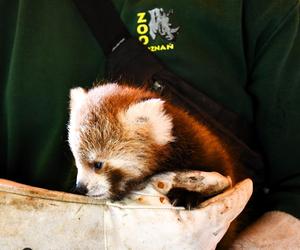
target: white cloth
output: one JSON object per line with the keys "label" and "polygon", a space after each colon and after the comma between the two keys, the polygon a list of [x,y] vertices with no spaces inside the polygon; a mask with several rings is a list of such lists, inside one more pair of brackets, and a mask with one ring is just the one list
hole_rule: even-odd
{"label": "white cloth", "polygon": [[[208,200],[201,204],[198,209],[188,210],[170,205],[164,193],[174,185],[182,185],[180,178],[187,178],[186,174],[181,175],[171,173],[156,177],[142,190],[132,194],[129,198],[119,202],[111,203],[87,197],[41,189],[23,185],[0,179],[0,249],[22,249],[27,247],[34,249],[177,249],[214,249],[227,230],[231,222],[243,209],[252,193],[252,182],[248,179],[227,190],[223,193]],[[202,187],[197,186],[197,191],[206,192],[209,187],[217,190],[226,188],[230,184],[228,179],[215,173],[198,172],[198,176],[202,183]],[[191,183],[186,186],[195,185]]]}

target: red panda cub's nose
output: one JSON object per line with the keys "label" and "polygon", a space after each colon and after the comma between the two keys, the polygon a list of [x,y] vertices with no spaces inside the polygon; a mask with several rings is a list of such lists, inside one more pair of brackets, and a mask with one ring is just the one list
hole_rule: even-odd
{"label": "red panda cub's nose", "polygon": [[75,192],[76,194],[80,194],[84,195],[87,194],[88,190],[86,186],[85,184],[84,186],[84,184],[80,182],[76,184]]}

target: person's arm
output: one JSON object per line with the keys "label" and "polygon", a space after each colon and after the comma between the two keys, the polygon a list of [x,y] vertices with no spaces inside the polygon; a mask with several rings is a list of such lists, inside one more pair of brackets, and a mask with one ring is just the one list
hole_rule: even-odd
{"label": "person's arm", "polygon": [[241,234],[234,244],[234,249],[275,249],[282,249],[288,242],[290,246],[300,245],[300,238],[299,234],[300,222],[296,217],[300,218],[300,156],[299,152],[300,134],[300,26],[299,17],[300,13],[299,0],[291,1],[265,1],[261,4],[255,4],[256,1],[247,1],[245,8],[245,33],[248,40],[246,48],[249,65],[249,92],[253,95],[256,127],[260,145],[267,164],[266,174],[268,179],[268,185],[266,189],[266,203],[268,212]]}
{"label": "person's arm", "polygon": [[257,221],[250,226],[244,231],[240,234],[237,240],[235,240],[231,249],[237,249],[235,250],[244,249],[295,249],[300,246],[300,235],[299,231],[300,225],[300,220],[291,215],[284,212],[276,211],[266,213]]}
{"label": "person's arm", "polygon": [[6,113],[5,108],[6,90],[6,86],[5,82],[8,77],[9,71],[10,57],[12,53],[13,49],[14,41],[13,43],[15,33],[18,5],[18,1],[10,1],[0,0],[0,118],[0,156],[1,162],[0,173],[0,177],[5,176],[7,171],[6,166],[7,155],[6,154],[6,147],[7,143],[6,141],[7,137],[6,130],[7,122],[5,118]]}
{"label": "person's arm", "polygon": [[[269,184],[267,188],[268,193],[267,198],[269,206],[269,210],[277,210],[284,211],[300,218],[300,156],[299,152],[300,134],[299,130],[300,126],[300,25],[299,21],[300,9],[298,0],[291,0],[289,1],[265,1],[270,3],[265,7],[264,11],[259,12],[257,6],[250,6],[252,1],[249,1],[248,11],[249,15],[245,17],[251,25],[246,25],[249,41],[247,49],[249,62],[249,79],[248,90],[253,97],[254,112],[256,128],[257,133],[263,154],[265,158],[267,166],[266,170]],[[250,12],[256,8],[257,13]]]}

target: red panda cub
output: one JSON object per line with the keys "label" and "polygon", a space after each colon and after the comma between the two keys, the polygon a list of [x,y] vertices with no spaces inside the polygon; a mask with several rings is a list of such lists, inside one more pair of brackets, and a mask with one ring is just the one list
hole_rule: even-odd
{"label": "red panda cub", "polygon": [[143,88],[133,87],[112,83],[97,86],[87,91],[81,88],[71,89],[69,132],[69,143],[75,159],[78,171],[77,178],[77,188],[80,193],[91,196],[114,200],[120,199],[149,179],[153,175],[166,171],[190,170],[215,171],[225,176],[230,176],[234,185],[237,179],[234,169],[234,162],[224,142],[219,138],[207,127],[180,108],[176,107],[156,94]]}

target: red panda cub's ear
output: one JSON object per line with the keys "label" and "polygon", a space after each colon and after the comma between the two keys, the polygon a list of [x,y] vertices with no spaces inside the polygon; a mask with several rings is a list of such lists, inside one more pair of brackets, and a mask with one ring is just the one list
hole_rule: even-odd
{"label": "red panda cub's ear", "polygon": [[173,129],[172,119],[169,115],[165,113],[164,108],[164,101],[158,98],[152,98],[132,105],[126,110],[120,114],[120,119],[126,128],[132,131],[136,131],[142,129],[144,130],[147,129],[151,136],[158,145],[164,145],[175,140],[172,134],[172,127]]}
{"label": "red panda cub's ear", "polygon": [[76,108],[76,107],[80,107],[85,100],[87,94],[86,90],[80,87],[78,87],[70,90],[70,109],[72,110]]}

